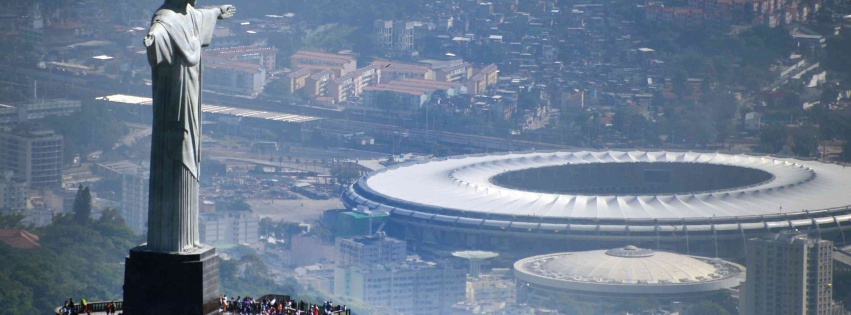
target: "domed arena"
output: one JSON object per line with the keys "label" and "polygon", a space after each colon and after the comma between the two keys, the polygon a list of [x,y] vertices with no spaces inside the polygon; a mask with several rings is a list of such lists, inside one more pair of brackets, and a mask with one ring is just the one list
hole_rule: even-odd
{"label": "domed arena", "polygon": [[737,287],[745,278],[745,268],[740,265],[720,259],[686,255],[640,248],[631,245],[620,248],[579,252],[556,253],[530,257],[519,260],[514,265],[514,274],[524,295],[532,297],[548,297],[553,294],[565,295],[582,300],[604,300],[638,298],[648,298],[668,300],[685,299],[703,296],[725,289]]}
{"label": "domed arena", "polygon": [[343,193],[343,202],[351,209],[359,206],[390,214],[389,234],[423,245],[525,252],[541,252],[614,247],[629,243],[649,248],[662,248],[691,253],[698,252],[716,257],[726,250],[740,250],[747,238],[788,229],[805,230],[845,244],[845,230],[851,228],[851,170],[841,165],[782,157],[706,152],[640,151],[572,151],[568,152],[531,152],[458,156],[393,166],[362,177]]}

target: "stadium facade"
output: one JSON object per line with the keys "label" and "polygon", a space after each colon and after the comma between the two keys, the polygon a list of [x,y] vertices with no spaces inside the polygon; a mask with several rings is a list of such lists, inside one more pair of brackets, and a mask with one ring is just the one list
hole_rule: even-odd
{"label": "stadium facade", "polygon": [[851,168],[835,164],[781,157],[708,152],[632,151],[575,151],[571,152],[531,152],[458,156],[393,166],[362,177],[342,194],[343,203],[350,209],[360,206],[390,214],[389,234],[424,245],[497,250],[529,253],[618,247],[629,243],[650,248],[703,253],[716,256],[727,250],[741,250],[748,238],[785,230],[797,229],[845,244],[845,231],[851,227]]}

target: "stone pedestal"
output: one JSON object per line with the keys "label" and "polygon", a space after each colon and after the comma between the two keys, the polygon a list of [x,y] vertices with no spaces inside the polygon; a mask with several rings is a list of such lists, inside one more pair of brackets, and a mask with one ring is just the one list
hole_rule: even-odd
{"label": "stone pedestal", "polygon": [[214,247],[206,246],[190,253],[163,253],[147,251],[142,246],[131,249],[126,261],[124,285],[124,315],[171,315],[175,314],[198,315],[205,315],[217,313],[219,308],[220,287],[219,274],[219,258]]}

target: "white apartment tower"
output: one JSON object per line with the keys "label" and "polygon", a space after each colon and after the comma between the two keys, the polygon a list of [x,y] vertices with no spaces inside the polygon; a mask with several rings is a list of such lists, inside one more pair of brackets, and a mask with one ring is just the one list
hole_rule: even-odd
{"label": "white apartment tower", "polygon": [[812,237],[793,231],[747,240],[747,271],[740,311],[742,315],[801,315],[824,315],[843,314],[842,307],[833,302],[831,288],[833,263],[832,258],[833,242]]}
{"label": "white apartment tower", "polygon": [[140,235],[146,234],[147,230],[149,195],[150,184],[148,171],[140,167],[122,174],[122,206],[121,211],[127,225],[135,232]]}
{"label": "white apartment tower", "polygon": [[60,189],[62,182],[63,136],[56,134],[51,130],[41,128],[27,124],[23,124],[13,129],[8,128],[0,132],[0,169],[13,171],[18,177],[26,182],[29,188],[36,189]]}

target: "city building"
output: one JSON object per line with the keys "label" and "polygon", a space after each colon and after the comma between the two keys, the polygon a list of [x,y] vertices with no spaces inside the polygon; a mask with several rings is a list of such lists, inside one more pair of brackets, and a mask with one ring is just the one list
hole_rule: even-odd
{"label": "city building", "polygon": [[428,65],[416,63],[405,63],[396,61],[384,60],[378,60],[373,62],[374,65],[382,70],[380,83],[385,83],[396,80],[408,78],[428,80],[435,80],[435,71],[431,69]]}
{"label": "city building", "polygon": [[372,305],[390,308],[397,314],[424,315],[441,314],[449,314],[452,305],[465,299],[465,269],[445,264],[439,264],[413,259],[407,259],[404,263],[392,265],[360,266],[336,266],[334,276],[334,294],[360,300]]}
{"label": "city building", "polygon": [[476,278],[468,278],[466,286],[466,298],[465,303],[468,305],[483,305],[487,304],[494,305],[512,305],[516,303],[517,295],[517,287],[515,279],[511,277],[507,269],[498,273],[496,269],[490,274],[483,274]]}
{"label": "city building", "polygon": [[0,169],[13,171],[18,177],[26,182],[29,188],[38,189],[56,189],[61,188],[62,180],[63,138],[52,130],[29,124],[21,124],[14,128],[7,128],[0,133]]}
{"label": "city building", "polygon": [[258,96],[263,90],[266,83],[266,71],[263,66],[254,64],[227,60],[216,59],[212,59],[205,63],[204,82],[206,89],[220,93],[233,94],[254,97]]}
{"label": "city building", "polygon": [[102,178],[108,178],[120,180],[122,186],[121,193],[121,204],[120,208],[121,214],[125,221],[126,225],[139,235],[143,235],[147,233],[147,226],[149,194],[149,173],[146,166],[127,160],[120,161],[97,163],[93,165],[92,170],[94,173]]}
{"label": "city building", "polygon": [[687,6],[667,6],[662,2],[654,1],[645,6],[645,14],[648,19],[668,23],[682,27],[691,27],[705,25],[724,28],[729,27],[734,24],[762,25],[770,27],[776,27],[809,20],[821,6],[821,1],[785,0],[689,0]]}
{"label": "city building", "polygon": [[412,51],[414,50],[414,22],[410,22],[386,20],[376,20],[374,23],[376,38],[379,48],[387,50]]}
{"label": "city building", "polygon": [[14,106],[4,104],[0,104],[0,127],[4,127],[11,126],[17,123],[19,119],[17,108]]}
{"label": "city building", "polygon": [[307,68],[303,68],[295,71],[290,72],[286,74],[284,80],[285,80],[284,89],[283,93],[288,94],[292,94],[306,86],[306,82],[308,78],[311,74],[311,69]]}
{"label": "city building", "polygon": [[414,50],[414,31],[416,23],[412,22],[385,20],[376,20],[374,23],[374,30],[376,42],[379,48],[388,56],[411,60],[419,54]]}
{"label": "city building", "polygon": [[374,235],[350,238],[336,238],[335,245],[339,254],[336,263],[341,266],[352,265],[381,265],[401,263],[405,261],[407,253],[406,250],[406,242],[392,238],[387,237],[383,232]]}
{"label": "city building", "polygon": [[832,163],[771,156],[681,151],[561,151],[471,155],[389,167],[363,177],[343,192],[342,200],[348,210],[362,205],[390,215],[390,221],[384,229],[390,235],[423,246],[438,244],[452,248],[470,248],[529,255],[557,249],[580,250],[630,243],[644,247],[663,248],[694,254],[721,256],[741,251],[745,240],[785,228],[819,230],[824,239],[842,239],[842,232],[851,228],[851,194],[851,169]]}
{"label": "city building", "polygon": [[40,119],[51,116],[67,116],[79,111],[81,108],[81,102],[77,100],[61,99],[40,99],[35,101],[16,105],[18,107],[18,111],[25,111],[19,114],[19,116],[25,115],[28,120]]}
{"label": "city building", "polygon": [[[399,111],[409,111],[416,110],[425,104],[431,98],[431,94],[437,89],[397,86],[381,84],[364,88],[363,101],[364,107],[373,110],[383,110],[387,109]],[[391,95],[399,101],[399,108],[385,107],[386,105],[382,103],[381,95]]]}
{"label": "city building", "polygon": [[315,73],[308,77],[305,81],[305,86],[306,94],[312,97],[325,96],[328,90],[329,85],[335,77],[335,73],[331,70],[325,70],[320,72]]}
{"label": "city building", "polygon": [[333,260],[337,258],[339,252],[335,246],[329,244],[325,244],[322,240],[315,236],[304,234],[298,234],[291,237],[290,251],[291,263],[294,266],[306,266]]}
{"label": "city building", "polygon": [[369,65],[350,73],[332,80],[327,87],[327,95],[336,103],[348,101],[353,97],[357,97],[361,95],[365,87],[379,84],[382,72],[381,68],[375,65]]}
{"label": "city building", "polygon": [[426,262],[414,257],[407,257],[406,242],[386,237],[382,232],[373,236],[337,240],[336,247],[340,253],[334,272],[334,294],[354,298],[375,306],[391,308],[395,313],[416,315],[447,314],[451,311],[451,306],[465,299],[465,288],[466,270],[447,263]]}
{"label": "city building", "polygon": [[[348,237],[370,235],[388,222],[389,216],[387,213],[379,212],[355,211],[338,212],[335,224],[335,236],[340,237]],[[360,140],[359,144],[366,145],[368,139],[363,138],[357,139],[358,136],[352,135],[354,141]]]}
{"label": "city building", "polygon": [[465,83],[469,94],[476,95],[484,94],[488,87],[495,85],[498,81],[498,69],[495,64],[491,64],[484,67],[479,72],[474,75]]}
{"label": "city building", "polygon": [[250,212],[242,211],[230,211],[228,212],[205,213],[199,214],[199,228],[200,240],[202,243],[220,246],[223,245],[244,245],[253,248],[257,248],[259,243],[259,219]]}
{"label": "city building", "polygon": [[337,76],[341,76],[354,71],[357,69],[357,61],[355,56],[311,51],[300,50],[291,56],[291,68],[296,69],[301,69],[310,66],[314,66],[329,67],[337,69]]}
{"label": "city building", "polygon": [[122,215],[128,227],[138,234],[142,235],[147,233],[149,195],[150,181],[149,172],[141,167],[137,168],[126,172],[121,175],[122,183],[121,209]]}
{"label": "city building", "polygon": [[449,97],[467,94],[467,88],[464,84],[451,82],[446,82],[413,78],[405,78],[363,88],[363,105],[368,108],[379,109],[385,104],[379,104],[384,101],[378,98],[380,94],[389,94],[399,100],[401,107],[394,110],[415,110],[419,108],[429,101],[436,92],[440,92]]}
{"label": "city building", "polygon": [[472,64],[465,62],[459,62],[440,67],[431,67],[435,72],[435,78],[437,81],[448,82],[465,82],[472,77],[473,69]]}
{"label": "city building", "polygon": [[647,299],[661,302],[670,301],[695,301],[719,291],[738,287],[744,279],[745,268],[740,265],[720,259],[685,255],[630,246],[612,249],[548,254],[521,259],[514,264],[514,275],[518,282],[518,302],[545,307],[547,301],[554,299],[567,298],[595,309],[604,310],[612,303],[634,300]]}
{"label": "city building", "polygon": [[845,314],[843,307],[834,303],[832,293],[833,259],[833,242],[808,236],[796,231],[787,231],[747,240],[747,275],[740,303],[741,315],[763,315],[803,314],[824,315]]}
{"label": "city building", "polygon": [[26,182],[16,177],[13,171],[6,170],[2,172],[2,177],[0,177],[0,212],[7,211],[16,211],[25,209],[27,206],[27,186]]}
{"label": "city building", "polygon": [[271,74],[276,68],[276,55],[278,51],[275,47],[263,46],[238,46],[234,47],[217,48],[203,51],[209,58],[220,59],[255,65],[262,67],[265,70],[266,74]]}

